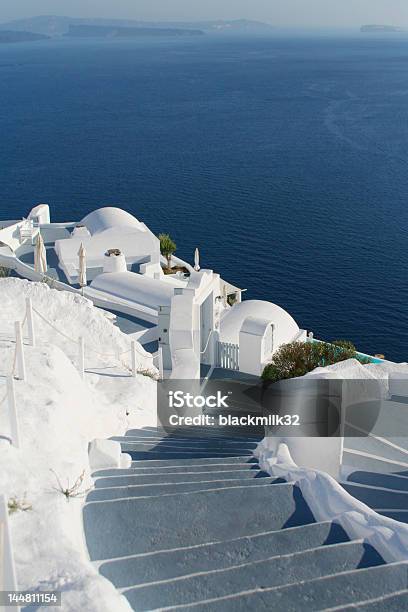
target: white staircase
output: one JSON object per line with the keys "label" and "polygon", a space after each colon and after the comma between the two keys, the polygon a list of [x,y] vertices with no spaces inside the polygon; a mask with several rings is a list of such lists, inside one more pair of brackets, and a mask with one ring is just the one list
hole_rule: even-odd
{"label": "white staircase", "polygon": [[[186,437],[175,431],[166,435],[153,428],[130,431],[120,440],[123,451],[132,454],[133,462],[130,469],[103,470],[96,473],[96,488],[88,495],[84,513],[85,531],[90,555],[104,575],[126,596],[134,610],[183,609],[218,611],[261,610],[345,610],[349,605],[366,607],[371,602],[379,609],[406,609],[408,602],[408,564],[402,562],[387,565],[375,549],[360,539],[350,541],[343,529],[333,522],[316,522],[298,487],[264,474],[252,455],[257,439],[235,437],[233,431],[218,434],[202,429],[193,437]],[[367,486],[350,482],[349,486]]]}

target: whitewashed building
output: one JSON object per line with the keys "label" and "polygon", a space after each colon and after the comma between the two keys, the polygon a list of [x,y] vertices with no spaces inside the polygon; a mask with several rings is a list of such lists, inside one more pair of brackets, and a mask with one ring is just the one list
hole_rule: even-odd
{"label": "whitewashed building", "polygon": [[158,239],[144,224],[128,213],[118,208],[106,207],[95,211],[89,214],[75,226],[69,239],[63,239],[55,241],[55,250],[58,257],[60,266],[70,283],[77,282],[79,272],[78,253],[81,243],[85,247],[87,255],[87,276],[91,280],[104,271],[105,255],[109,249],[118,249],[125,257],[126,265],[129,270],[133,269],[138,271],[141,264],[160,265],[160,244]]}
{"label": "whitewashed building", "polygon": [[[48,205],[39,205],[31,211],[27,220],[8,222],[0,232],[0,242],[4,244],[0,257],[21,275],[36,281],[42,278],[33,268],[32,257],[36,237],[40,232],[47,247],[48,266],[46,274],[52,278],[56,288],[80,291],[97,305],[124,314],[137,321],[140,327],[138,339],[159,347],[166,376],[178,378],[200,378],[203,367],[224,369],[259,376],[273,354],[282,344],[297,340],[306,340],[306,334],[286,311],[271,302],[252,300],[242,300],[242,290],[229,283],[212,270],[201,269],[196,260],[193,265],[176,257],[174,261],[181,270],[174,274],[163,274],[165,261],[161,255],[159,239],[143,223],[127,212],[115,207],[106,207],[93,211],[79,222],[51,223]],[[85,248],[87,285],[80,290],[78,283],[80,272],[80,246]]]}

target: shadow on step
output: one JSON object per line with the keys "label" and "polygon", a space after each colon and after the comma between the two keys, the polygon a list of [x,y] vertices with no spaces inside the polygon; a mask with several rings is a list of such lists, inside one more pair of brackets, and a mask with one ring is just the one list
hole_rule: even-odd
{"label": "shadow on step", "polygon": [[384,565],[385,562],[381,555],[377,551],[377,550],[370,545],[371,544],[363,544],[364,552],[363,556],[358,566],[358,569],[361,569],[375,566]]}
{"label": "shadow on step", "polygon": [[347,534],[341,525],[335,523],[331,523],[330,530],[325,541],[324,540],[323,545],[331,545],[336,543],[349,541]]}
{"label": "shadow on step", "polygon": [[282,527],[284,529],[288,528],[307,524],[315,522],[315,519],[303,496],[299,487],[295,486],[293,488],[293,498],[295,505],[295,510],[289,518]]}

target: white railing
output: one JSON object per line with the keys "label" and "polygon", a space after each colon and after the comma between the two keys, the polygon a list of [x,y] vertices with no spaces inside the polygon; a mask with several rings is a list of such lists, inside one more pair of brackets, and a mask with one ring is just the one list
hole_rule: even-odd
{"label": "white railing", "polygon": [[34,226],[33,220],[27,219],[27,220],[23,222],[23,224],[19,226],[20,241],[23,242],[28,239],[32,241],[34,236],[38,231]]}
{"label": "white railing", "polygon": [[[33,313],[37,315],[40,319],[66,340],[77,345],[78,349],[77,367],[82,378],[84,377],[85,371],[85,359],[86,351],[103,358],[112,359],[115,363],[136,376],[140,371],[137,365],[137,354],[144,359],[148,358],[148,353],[143,353],[138,350],[136,342],[133,339],[130,344],[130,348],[126,351],[114,353],[104,353],[86,344],[84,338],[81,336],[75,339],[67,335],[33,306],[30,298],[27,298],[26,318],[28,322],[29,332],[29,340],[31,345],[34,346],[36,341],[35,334],[35,329]],[[124,360],[125,355],[130,355],[131,361],[131,367]]]}
{"label": "white railing", "polygon": [[239,371],[239,345],[231,343],[219,342],[217,344],[217,366],[225,369]]}
{"label": "white railing", "polygon": [[[16,342],[14,351],[12,357],[12,363],[11,370],[5,375],[6,379],[6,391],[4,395],[0,396],[0,408],[5,405],[6,405],[8,409],[10,434],[9,437],[10,443],[17,448],[20,446],[20,442],[18,422],[16,406],[16,398],[14,381],[15,377],[24,380],[25,372],[24,353],[22,349],[21,322],[15,324],[16,338]],[[18,340],[19,340],[21,338],[21,346]],[[22,353],[19,355],[19,350]]]}
{"label": "white railing", "polygon": [[7,379],[6,392],[4,396],[0,400],[0,409],[2,405],[7,405],[8,409],[10,434],[9,436],[10,442],[14,447],[19,448],[20,444],[20,440],[18,422],[16,406],[16,398],[14,384],[14,377],[10,375]]}
{"label": "white railing", "polygon": [[[3,404],[8,404],[10,431],[10,441],[13,446],[20,447],[20,442],[16,404],[15,379],[25,381],[27,377],[25,359],[25,350],[23,330],[26,321],[28,329],[28,342],[32,347],[36,346],[35,314],[66,340],[77,345],[77,354],[76,365],[82,379],[84,378],[86,369],[85,362],[86,352],[91,353],[106,359],[112,359],[116,366],[121,367],[135,377],[139,374],[147,375],[154,379],[158,379],[156,371],[152,369],[140,367],[137,360],[138,355],[145,359],[150,355],[146,352],[142,353],[138,348],[135,340],[131,340],[129,349],[123,352],[111,353],[103,353],[86,344],[82,336],[75,339],[66,334],[50,321],[32,305],[31,298],[26,298],[26,312],[23,321],[15,321],[14,332],[15,347],[13,352],[11,370],[4,374],[7,381],[6,392],[2,397],[0,392],[0,409]],[[160,378],[163,378],[163,362],[161,348],[153,362],[156,363]],[[131,359],[124,360],[127,354]]]}
{"label": "white railing", "polygon": [[160,380],[164,380],[164,376],[163,355],[163,350],[161,346],[160,346],[157,352],[153,354],[153,362],[155,366],[159,371],[159,376]]}
{"label": "white railing", "polygon": [[[17,585],[16,574],[13,555],[10,529],[8,515],[8,504],[5,496],[0,494],[0,591],[17,591]],[[11,608],[17,612],[21,609],[18,607]],[[6,607],[5,610],[10,609]]]}

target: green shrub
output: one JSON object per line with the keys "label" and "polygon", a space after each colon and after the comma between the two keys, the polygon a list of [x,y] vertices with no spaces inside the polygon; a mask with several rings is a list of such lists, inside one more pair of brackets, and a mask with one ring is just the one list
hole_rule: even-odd
{"label": "green shrub", "polygon": [[261,377],[265,380],[275,382],[282,380],[294,378],[302,376],[312,371],[318,367],[325,367],[343,361],[354,358],[364,364],[369,363],[369,360],[358,355],[355,347],[351,342],[343,340],[339,340],[332,343],[318,342],[295,342],[283,345],[280,348],[273,356],[271,363],[266,366]]}
{"label": "green shrub", "polygon": [[341,339],[339,340],[334,340],[332,344],[334,345],[353,352],[356,352],[356,348],[354,344],[350,341]]}
{"label": "green shrub", "polygon": [[0,278],[6,278],[10,276],[10,272],[11,272],[9,268],[2,266],[0,266]]}

